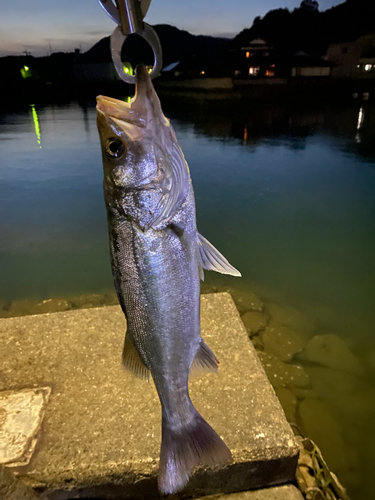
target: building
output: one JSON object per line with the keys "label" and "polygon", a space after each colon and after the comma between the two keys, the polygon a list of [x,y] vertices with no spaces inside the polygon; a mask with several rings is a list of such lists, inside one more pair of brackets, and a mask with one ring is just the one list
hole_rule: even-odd
{"label": "building", "polygon": [[331,76],[333,63],[318,57],[313,57],[301,51],[294,55],[291,61],[291,78],[328,78]]}
{"label": "building", "polygon": [[328,49],[327,54],[327,60],[333,63],[332,76],[336,78],[375,78],[375,33],[371,33],[361,37],[354,41],[331,44]]}
{"label": "building", "polygon": [[233,73],[235,77],[242,78],[269,77],[275,77],[275,60],[274,62],[273,48],[265,40],[257,38],[251,41],[243,47],[233,50],[231,55],[233,62]]}

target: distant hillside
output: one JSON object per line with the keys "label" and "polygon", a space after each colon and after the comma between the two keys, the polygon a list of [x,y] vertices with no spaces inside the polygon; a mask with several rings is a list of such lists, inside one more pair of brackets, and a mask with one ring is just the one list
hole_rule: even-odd
{"label": "distant hillside", "polygon": [[278,52],[292,54],[301,50],[311,54],[324,55],[330,43],[342,41],[349,41],[354,40],[365,34],[375,30],[375,0],[346,0],[346,2],[323,12],[301,7],[291,12],[287,9],[278,9],[270,11],[262,18],[256,17],[250,29],[243,29],[230,44],[230,48],[242,47],[255,38],[263,38],[273,45]]}
{"label": "distant hillside", "polygon": [[[216,56],[221,49],[228,43],[228,39],[199,35],[200,36],[193,35],[188,32],[169,25],[157,25],[153,26],[160,39],[163,51],[163,67],[173,62],[182,61],[196,57],[203,60],[207,60]],[[124,45],[122,55],[122,59],[131,63],[133,66],[141,61],[147,64],[152,64],[153,58],[152,52],[148,44],[141,37],[131,36]],[[81,56],[81,62],[111,62],[110,45],[110,37],[104,37],[88,51]]]}

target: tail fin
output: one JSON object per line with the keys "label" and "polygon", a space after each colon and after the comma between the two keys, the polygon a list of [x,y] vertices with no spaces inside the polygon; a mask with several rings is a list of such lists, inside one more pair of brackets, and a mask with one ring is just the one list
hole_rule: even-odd
{"label": "tail fin", "polygon": [[162,494],[171,494],[176,492],[183,488],[188,481],[194,467],[199,464],[210,465],[224,463],[231,460],[231,452],[219,436],[194,408],[194,416],[191,422],[177,429],[169,427],[163,415],[162,426],[162,440],[158,483],[159,489]]}

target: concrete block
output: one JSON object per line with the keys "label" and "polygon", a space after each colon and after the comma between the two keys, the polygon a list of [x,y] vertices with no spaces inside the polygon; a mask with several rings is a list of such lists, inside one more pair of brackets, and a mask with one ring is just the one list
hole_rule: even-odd
{"label": "concrete block", "polygon": [[[69,311],[40,315],[0,319],[0,341],[3,347],[0,352],[0,390],[18,390],[26,388],[51,387],[52,391],[41,428],[39,441],[29,464],[16,470],[23,480],[52,499],[85,498],[159,498],[156,485],[161,433],[160,405],[154,386],[137,379],[122,369],[121,356],[126,324],[119,305],[100,308]],[[233,453],[233,462],[222,469],[198,469],[179,498],[219,493],[228,493],[280,484],[293,480],[298,456],[298,448],[280,405],[259,361],[230,295],[225,293],[202,296],[202,336],[220,359],[219,375],[208,374],[190,382],[190,393],[197,408],[225,441]]]}
{"label": "concrete block", "polygon": [[299,489],[292,485],[284,485],[282,486],[272,487],[263,489],[246,491],[224,495],[207,496],[197,500],[304,500],[302,495]]}
{"label": "concrete block", "polygon": [[0,465],[0,498],[3,500],[40,500],[40,496],[35,493],[32,489],[28,487],[20,480],[15,477],[13,473],[8,470],[4,467]]}

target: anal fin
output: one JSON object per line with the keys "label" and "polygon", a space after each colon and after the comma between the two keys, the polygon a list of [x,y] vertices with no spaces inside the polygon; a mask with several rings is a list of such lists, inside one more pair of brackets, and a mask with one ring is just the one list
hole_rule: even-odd
{"label": "anal fin", "polygon": [[124,368],[133,373],[136,377],[144,380],[149,381],[150,371],[145,365],[136,349],[133,344],[128,333],[125,337],[125,339],[122,357],[122,361]]}
{"label": "anal fin", "polygon": [[190,370],[190,376],[193,377],[197,376],[203,373],[207,373],[211,372],[216,373],[218,372],[218,368],[219,362],[217,358],[213,352],[204,341],[202,338],[200,341],[200,345]]}

